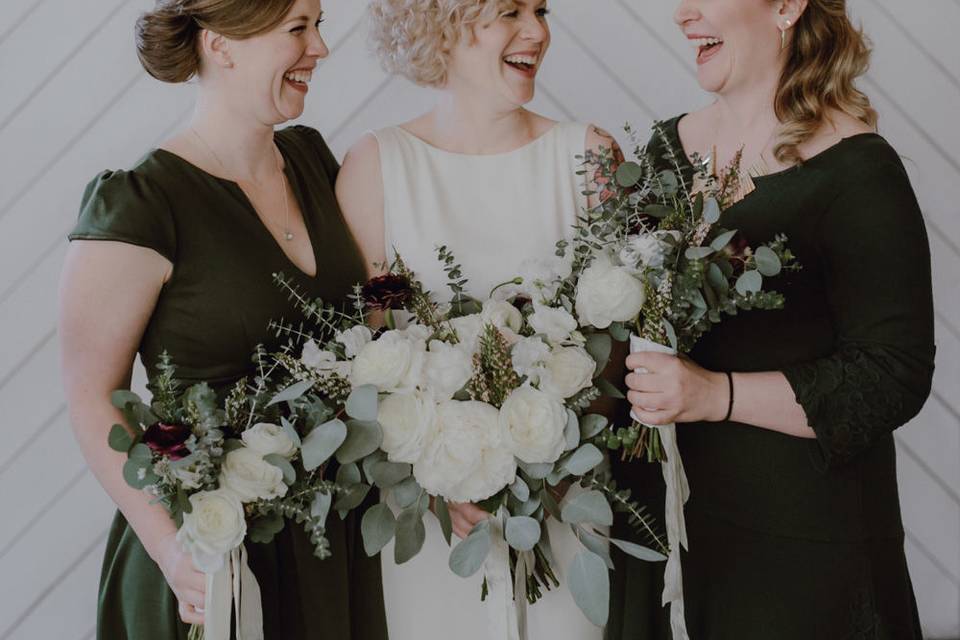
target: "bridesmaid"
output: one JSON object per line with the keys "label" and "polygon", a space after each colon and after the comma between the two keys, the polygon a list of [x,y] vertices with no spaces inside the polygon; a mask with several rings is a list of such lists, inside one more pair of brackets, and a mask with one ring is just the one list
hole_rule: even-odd
{"label": "bridesmaid", "polygon": [[[930,391],[934,352],[930,257],[923,220],[908,177],[895,150],[875,130],[877,114],[853,82],[868,68],[869,51],[864,36],[850,24],[845,0],[682,0],[674,19],[695,47],[699,85],[717,97],[711,106],[668,122],[653,144],[711,156],[715,167],[724,167],[742,147],[741,169],[754,175],[755,190],[723,213],[722,226],[740,230],[753,246],[784,232],[803,269],[771,279],[769,286],[786,294],[785,310],[748,312],[726,319],[703,338],[688,360],[662,355],[632,355],[627,368],[646,367],[652,374],[628,376],[629,399],[643,420],[652,424],[681,422],[679,441],[692,492],[687,508],[689,552],[682,557],[689,637],[699,640],[806,640],[812,638],[921,638],[917,609],[903,551],[904,534],[899,508],[893,431],[917,415]],[[631,566],[620,583],[610,638],[638,638],[632,622]],[[620,467],[622,481],[637,482],[630,467]]]}
{"label": "bridesmaid", "polygon": [[[170,353],[184,382],[207,381],[220,390],[249,372],[254,345],[278,346],[266,325],[290,310],[285,295],[270,281],[273,271],[290,273],[308,295],[341,301],[366,273],[332,192],[338,166],[318,131],[298,126],[274,132],[274,126],[301,116],[313,68],[329,53],[318,31],[322,14],[319,0],[162,0],[136,23],[138,53],[146,71],[161,81],[179,83],[198,77],[197,105],[189,128],[146,154],[131,170],[102,172],[87,187],[62,277],[60,330],[65,383],[73,428],[90,467],[119,508],[109,535],[100,588],[97,637],[101,640],[184,640],[190,623],[202,623],[205,581],[175,540],[176,527],[163,508],[122,481],[123,456],[106,447],[107,429],[122,418],[109,402],[110,390],[127,387],[137,352],[152,374],[162,350]],[[378,560],[366,558],[358,539],[358,521],[330,518],[327,531],[335,555],[319,562],[303,529],[290,522],[271,544],[248,544],[251,565],[262,591],[265,639],[386,639]]]}

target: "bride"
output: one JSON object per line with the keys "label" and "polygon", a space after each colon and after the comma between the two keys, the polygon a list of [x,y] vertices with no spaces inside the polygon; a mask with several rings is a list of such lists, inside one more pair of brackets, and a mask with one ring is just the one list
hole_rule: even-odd
{"label": "bride", "polygon": [[[515,277],[525,259],[554,257],[556,241],[571,237],[577,214],[588,205],[577,156],[615,143],[592,125],[556,122],[523,108],[533,99],[536,78],[551,40],[545,0],[376,0],[370,4],[372,41],[385,68],[420,85],[441,90],[434,109],[412,121],[365,135],[348,153],[335,187],[343,211],[369,265],[383,265],[397,250],[430,291],[446,293],[446,276],[434,254],[436,245],[447,245],[463,268],[470,296],[484,300],[498,284]],[[400,567],[394,564],[392,547],[384,548],[382,566],[389,632],[392,640],[427,640],[454,636],[463,640],[488,638],[486,604],[481,603],[481,575],[463,580],[448,569],[449,551],[437,521],[429,517],[426,544],[418,556]],[[528,610],[529,638],[601,638],[603,633],[583,616],[563,582]],[[549,535],[559,578],[580,546],[568,527],[550,520]],[[454,532],[462,538],[488,514],[472,504],[450,505]]]}

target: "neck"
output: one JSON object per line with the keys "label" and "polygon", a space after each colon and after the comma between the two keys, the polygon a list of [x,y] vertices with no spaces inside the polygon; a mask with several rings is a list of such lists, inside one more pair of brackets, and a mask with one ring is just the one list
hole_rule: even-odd
{"label": "neck", "polygon": [[439,145],[448,150],[466,154],[484,154],[510,151],[530,141],[536,136],[532,114],[524,108],[513,106],[504,107],[491,105],[489,100],[479,99],[454,91],[445,91],[429,116],[431,128]]}
{"label": "neck", "polygon": [[255,121],[248,115],[239,113],[213,96],[201,94],[189,126],[200,138],[201,153],[207,155],[220,171],[227,173],[226,178],[243,182],[259,183],[275,177],[277,169],[277,159],[273,136],[273,126]]}
{"label": "neck", "polygon": [[774,102],[776,94],[776,84],[755,88],[748,91],[737,91],[718,94],[714,105],[716,122],[718,127],[718,131],[729,131],[738,135],[742,138],[750,132],[763,130],[767,131],[779,125],[774,106]]}

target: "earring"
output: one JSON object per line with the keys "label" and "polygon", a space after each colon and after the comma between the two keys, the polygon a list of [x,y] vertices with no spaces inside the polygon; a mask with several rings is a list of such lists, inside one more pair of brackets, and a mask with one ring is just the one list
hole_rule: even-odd
{"label": "earring", "polygon": [[791,27],[792,23],[789,19],[785,21],[785,26],[781,27],[780,31],[781,35],[781,48],[780,46],[781,51],[786,48],[786,36],[787,30]]}

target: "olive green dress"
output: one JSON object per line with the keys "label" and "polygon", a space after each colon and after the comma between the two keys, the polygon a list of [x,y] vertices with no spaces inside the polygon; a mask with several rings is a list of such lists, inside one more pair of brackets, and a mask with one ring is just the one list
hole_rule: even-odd
{"label": "olive green dress", "polygon": [[[743,312],[725,319],[702,338],[690,357],[710,371],[782,371],[816,434],[816,439],[803,439],[733,422],[678,425],[678,439],[692,493],[686,511],[690,550],[682,556],[687,626],[692,640],[819,640],[848,639],[921,640],[916,604],[903,550],[904,536],[899,504],[893,431],[918,414],[930,391],[935,348],[929,247],[922,216],[905,170],[896,152],[877,134],[852,136],[794,168],[755,179],[756,190],[723,213],[722,226],[742,231],[753,247],[784,233],[803,268],[768,280],[767,286],[786,295],[784,310]],[[650,592],[660,578],[652,565],[625,560],[616,577],[609,637],[628,639],[670,637],[650,612]],[[616,467],[620,482],[650,493],[658,492],[649,465],[635,463]],[[679,151],[678,118],[666,123],[665,138]],[[654,138],[654,150],[661,156],[663,140]]]}
{"label": "olive green dress", "polygon": [[[149,153],[130,171],[103,172],[86,189],[78,224],[69,239],[118,241],[151,248],[174,263],[172,278],[162,289],[139,348],[142,360],[151,371],[163,350],[169,352],[184,382],[206,381],[220,389],[250,372],[254,346],[277,347],[277,339],[267,329],[269,321],[296,313],[281,290],[272,281],[272,273],[285,272],[308,294],[333,302],[344,300],[354,284],[365,279],[365,268],[337,204],[332,187],[339,167],[318,131],[298,126],[279,131],[274,138],[286,162],[286,175],[298,199],[314,250],[318,276],[310,277],[292,263],[263,224],[238,184],[214,177],[176,155],[161,149]],[[384,640],[386,636],[379,558],[366,558],[359,535],[359,518],[350,515],[345,522],[331,513],[327,531],[334,557],[321,561],[314,557],[312,545],[301,527],[290,522],[271,544],[247,544],[251,564],[262,593],[266,640]],[[98,617],[98,640],[185,640],[189,628],[178,619],[177,603],[158,568],[119,512],[109,534],[101,581]]]}

